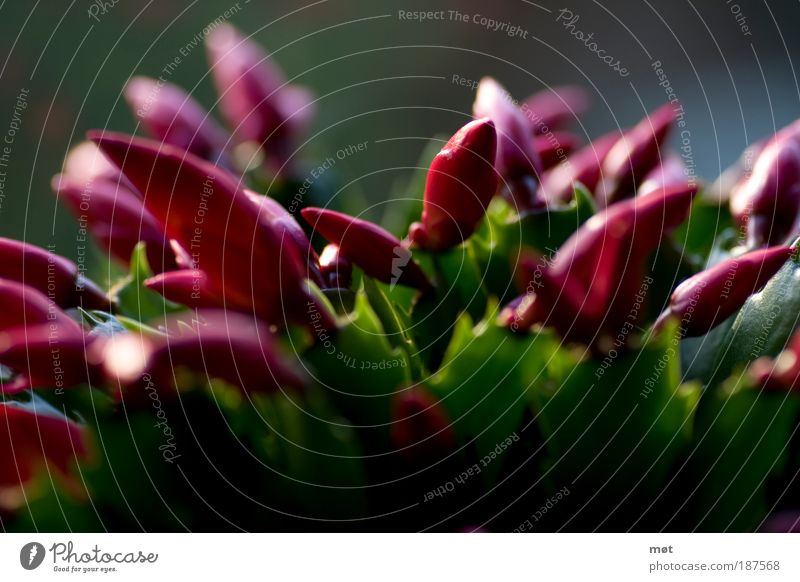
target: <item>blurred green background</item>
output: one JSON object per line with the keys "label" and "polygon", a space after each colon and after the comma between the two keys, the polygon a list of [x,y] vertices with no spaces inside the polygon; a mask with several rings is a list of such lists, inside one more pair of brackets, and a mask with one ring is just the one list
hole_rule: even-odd
{"label": "blurred green background", "polygon": [[[0,72],[0,137],[9,134],[19,93],[27,89],[26,106],[8,149],[0,208],[0,234],[43,245],[55,242],[58,252],[72,257],[75,225],[63,208],[56,206],[49,184],[70,146],[80,141],[88,128],[105,128],[133,132],[136,126],[120,95],[127,78],[136,74],[155,76],[183,49],[182,63],[166,78],[187,88],[209,108],[215,101],[202,45],[196,42],[205,25],[232,10],[230,21],[263,44],[296,82],[309,86],[320,96],[318,117],[304,155],[323,157],[348,144],[368,140],[368,150],[336,164],[342,184],[352,180],[373,201],[385,200],[393,181],[409,172],[429,136],[452,132],[469,118],[474,90],[453,82],[453,75],[476,80],[486,74],[496,77],[519,99],[547,86],[575,82],[588,87],[595,106],[575,130],[585,138],[634,122],[667,99],[650,65],[659,59],[686,111],[687,137],[698,174],[712,180],[748,144],[799,116],[797,75],[793,67],[798,55],[800,10],[798,2],[646,0],[642,2],[575,0],[567,4],[524,0],[482,1],[473,0],[393,1],[323,0],[309,3],[199,0],[192,2],[89,1],[0,3],[0,42],[3,48]],[[632,74],[622,79],[556,20],[563,7],[580,17],[574,28],[593,34],[597,45],[621,60]],[[419,23],[400,19],[399,10],[457,10],[468,15],[468,22],[449,19]],[[472,22],[476,14],[521,27],[527,38],[511,37]]]}

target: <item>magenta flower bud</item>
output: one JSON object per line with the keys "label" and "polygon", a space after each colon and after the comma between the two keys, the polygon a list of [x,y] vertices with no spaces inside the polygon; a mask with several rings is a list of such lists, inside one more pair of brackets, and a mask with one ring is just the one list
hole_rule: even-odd
{"label": "magenta flower bud", "polygon": [[421,247],[437,250],[444,250],[459,244],[470,236],[483,218],[487,207],[497,190],[497,175],[494,168],[497,140],[494,125],[490,119],[480,119],[469,123],[454,134],[432,162],[427,175],[421,224],[416,225],[410,232],[411,241]]}
{"label": "magenta flower bud", "polygon": [[746,148],[735,162],[729,167],[717,178],[713,184],[704,191],[704,197],[721,203],[729,201],[731,192],[742,182],[748,178],[752,171],[754,163],[758,156],[770,140],[760,140]]}
{"label": "magenta flower bud", "polygon": [[680,320],[682,333],[689,337],[704,335],[739,310],[749,297],[761,289],[791,256],[792,251],[791,247],[774,247],[768,249],[750,252],[739,257],[726,260],[683,281],[673,292],[669,306],[659,319],[675,318]]}
{"label": "magenta flower bud", "polygon": [[536,150],[540,159],[543,170],[546,171],[565,161],[567,157],[579,145],[579,140],[577,136],[568,132],[552,132],[546,135],[534,137],[533,141],[535,150]]}
{"label": "magenta flower bud", "polygon": [[63,173],[80,184],[82,188],[86,188],[96,181],[107,181],[115,183],[120,182],[136,196],[140,196],[121,173],[118,167],[111,163],[95,144],[87,141],[80,143],[71,149],[65,160]]}
{"label": "magenta flower bud", "polygon": [[207,37],[206,45],[213,78],[219,94],[222,113],[240,141],[251,141],[262,145],[269,156],[275,158],[281,163],[285,162],[291,154],[291,140],[306,125],[313,112],[312,98],[305,90],[287,85],[283,73],[256,43],[241,35],[231,24],[222,24],[214,29]]}
{"label": "magenta flower bud", "polygon": [[552,130],[560,129],[587,111],[589,107],[589,99],[585,89],[579,86],[559,86],[543,90],[532,95],[523,102],[521,109],[529,121],[534,134],[545,134]]}
{"label": "magenta flower bud", "polygon": [[86,309],[109,309],[110,301],[100,288],[79,273],[77,265],[71,261],[39,247],[18,241],[0,237],[0,278],[19,282],[47,294],[50,300],[60,307],[82,307]]}
{"label": "magenta flower bud", "polygon": [[365,274],[393,286],[397,284],[424,290],[431,286],[425,274],[412,257],[410,250],[397,238],[379,226],[338,212],[318,208],[308,207],[301,211],[303,217],[313,228],[329,241],[338,245],[340,254],[363,270]]}
{"label": "magenta flower bud", "polygon": [[73,465],[88,460],[90,456],[89,437],[83,427],[63,416],[52,414],[47,410],[38,411],[36,406],[19,404],[12,401],[0,402],[0,487],[5,493],[0,501],[0,508],[11,509],[30,501],[30,489],[26,488],[25,494],[9,495],[11,491],[27,485],[41,472],[60,477],[71,491],[80,491],[79,481],[73,476]]}
{"label": "magenta flower bud", "polygon": [[690,182],[683,160],[678,154],[671,154],[666,157],[661,164],[657,166],[647,175],[637,191],[637,195],[641,196],[664,188],[677,187],[684,185]]}
{"label": "magenta flower bud", "polygon": [[[118,134],[95,134],[91,135],[98,143],[103,151],[144,195],[144,205],[165,228],[168,236],[190,252],[193,261],[192,268],[203,271],[215,289],[219,290],[220,301],[227,307],[256,314],[271,323],[283,324],[285,320],[306,321],[307,301],[315,302],[304,282],[305,266],[294,245],[282,244],[282,231],[263,218],[260,209],[247,195],[238,180],[222,169],[174,147]],[[319,312],[325,314],[331,330],[336,326],[323,307],[319,305]]]}
{"label": "magenta flower bud", "polygon": [[124,265],[128,265],[135,247],[141,241],[145,243],[147,256],[150,267],[156,272],[177,268],[175,254],[171,247],[166,243],[163,228],[151,213],[146,210],[140,197],[122,183],[105,180],[98,180],[84,184],[68,175],[61,174],[54,177],[51,184],[53,189],[64,202],[76,218],[85,219],[87,228],[98,243],[109,255]]}
{"label": "magenta flower bud", "polygon": [[338,245],[331,243],[324,248],[319,258],[319,264],[321,273],[329,288],[349,288],[352,278],[352,264],[340,252]]}
{"label": "magenta flower bud", "polygon": [[568,203],[573,197],[575,183],[582,183],[590,192],[595,193],[601,178],[601,170],[604,159],[619,138],[619,132],[612,132],[601,137],[579,150],[564,162],[546,172],[542,178],[541,193],[548,204],[557,204]]}
{"label": "magenta flower bud", "polygon": [[503,192],[521,211],[536,207],[538,202],[536,194],[541,166],[541,162],[530,138],[531,130],[529,121],[506,90],[496,80],[485,76],[480,82],[473,108],[475,118],[489,117],[494,123],[497,134],[497,144],[496,167],[503,180]]}
{"label": "magenta flower bud", "polygon": [[796,332],[785,349],[774,359],[767,356],[761,357],[751,364],[748,372],[755,385],[769,391],[782,392],[800,392],[800,332]]}
{"label": "magenta flower bud", "polygon": [[635,194],[637,184],[658,164],[662,156],[661,147],[668,134],[675,117],[673,104],[666,104],[645,118],[620,138],[604,158],[602,181],[598,194],[598,201],[603,207]]}
{"label": "magenta flower bud", "polygon": [[749,247],[767,246],[781,243],[794,233],[797,217],[800,210],[800,142],[781,136],[776,136],[757,157],[752,174],[731,192],[730,205],[732,215],[742,224],[746,224]]}
{"label": "magenta flower bud", "polygon": [[318,268],[319,258],[316,253],[302,228],[293,215],[286,210],[280,203],[270,197],[248,190],[244,190],[250,200],[255,203],[259,210],[261,219],[266,220],[268,224],[278,232],[282,239],[284,244],[291,244],[306,264],[306,276],[321,287],[325,285]]}
{"label": "magenta flower bud", "polygon": [[410,461],[424,465],[441,460],[456,450],[457,444],[455,435],[450,422],[440,403],[421,387],[415,387],[398,392],[393,398],[392,409],[391,440],[393,448]]}
{"label": "magenta flower bud", "polygon": [[207,160],[226,165],[228,160],[225,152],[229,143],[229,137],[226,133],[195,99],[178,86],[145,77],[133,77],[125,87],[125,97],[136,118],[150,136],[165,143],[179,147]]}
{"label": "magenta flower bud", "polygon": [[0,332],[0,362],[18,374],[12,381],[1,386],[0,392],[12,393],[33,388],[46,388],[59,389],[68,388],[83,384],[96,384],[102,380],[99,366],[94,363],[88,363],[85,356],[85,349],[96,341],[103,341],[96,337],[85,335],[80,329],[68,324],[51,323],[15,327],[7,331]]}
{"label": "magenta flower bud", "polygon": [[[106,375],[117,380],[122,397],[137,400],[147,399],[147,389],[153,389],[165,397],[175,394],[176,390],[188,389],[193,386],[175,386],[176,368],[193,372],[196,380],[204,383],[214,379],[221,379],[247,393],[276,391],[282,388],[303,389],[305,381],[300,371],[290,364],[286,356],[280,353],[272,333],[267,325],[247,315],[217,310],[196,311],[198,323],[193,330],[182,330],[181,335],[167,335],[160,339],[147,338],[134,334],[126,334],[115,336],[103,345],[97,358],[103,361]],[[179,319],[166,321],[166,329],[173,328]]]}
{"label": "magenta flower bud", "polygon": [[80,326],[67,315],[51,300],[43,293],[32,287],[10,280],[0,279],[0,304],[4,308],[0,312],[0,332],[10,330],[16,327],[50,323],[61,326],[65,329],[80,332]]}
{"label": "magenta flower bud", "polygon": [[608,351],[609,338],[617,337],[625,326],[635,324],[636,317],[631,318],[645,281],[646,261],[667,234],[684,222],[698,189],[686,186],[681,188],[666,189],[616,204],[597,214],[583,225],[562,245],[553,259],[541,269],[536,288],[523,299],[512,313],[505,311],[500,322],[514,329],[524,329],[535,322],[555,327],[564,339],[598,347],[600,351]]}
{"label": "magenta flower bud", "polygon": [[162,273],[143,281],[143,286],[160,294],[169,301],[195,309],[224,307],[219,294],[203,271],[186,269]]}

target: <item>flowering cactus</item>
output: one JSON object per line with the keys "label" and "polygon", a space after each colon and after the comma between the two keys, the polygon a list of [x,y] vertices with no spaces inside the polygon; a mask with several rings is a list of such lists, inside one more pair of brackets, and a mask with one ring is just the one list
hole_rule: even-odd
{"label": "flowering cactus", "polygon": [[293,84],[251,39],[222,24],[208,36],[208,52],[226,129],[180,88],[136,77],[125,94],[149,139],[95,130],[69,154],[52,187],[108,256],[117,263],[106,292],[68,259],[25,243],[0,238],[0,501],[4,528],[88,529],[304,529],[332,523],[377,529],[518,530],[534,514],[543,529],[755,530],[790,529],[799,510],[792,484],[800,462],[791,444],[800,414],[797,229],[800,126],[793,124],[759,146],[752,174],[743,162],[713,187],[725,191],[709,197],[668,145],[673,106],[664,106],[627,132],[613,131],[580,148],[567,126],[588,108],[586,93],[572,86],[546,90],[519,104],[491,77],[479,83],[472,120],[429,153],[427,174],[410,182],[407,204],[383,226],[365,220],[327,185],[300,192],[295,149],[312,113],[310,94]]}

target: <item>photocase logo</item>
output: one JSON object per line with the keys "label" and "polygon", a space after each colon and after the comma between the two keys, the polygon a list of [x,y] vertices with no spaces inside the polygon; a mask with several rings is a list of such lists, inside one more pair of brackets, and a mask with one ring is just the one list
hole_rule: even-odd
{"label": "photocase logo", "polygon": [[41,565],[45,557],[46,552],[44,547],[42,544],[35,542],[30,542],[23,546],[20,552],[20,562],[23,568],[27,570],[33,570]]}
{"label": "photocase logo", "polygon": [[403,270],[408,264],[411,259],[411,252],[406,248],[402,246],[396,246],[393,250],[394,257],[392,263],[390,288],[393,290],[403,273]]}

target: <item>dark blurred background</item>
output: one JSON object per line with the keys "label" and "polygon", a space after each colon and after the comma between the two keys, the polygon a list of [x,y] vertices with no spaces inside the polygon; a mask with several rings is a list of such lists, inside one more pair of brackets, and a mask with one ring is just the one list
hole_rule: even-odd
{"label": "dark blurred background", "polygon": [[[322,96],[313,135],[304,154],[323,157],[350,143],[369,141],[368,150],[336,164],[342,182],[353,180],[375,202],[387,197],[392,183],[415,163],[427,137],[456,130],[469,116],[474,90],[452,82],[454,75],[473,80],[492,74],[518,99],[550,85],[576,82],[590,89],[594,106],[576,130],[587,137],[633,123],[668,98],[650,65],[660,59],[672,87],[685,106],[689,148],[699,175],[712,180],[749,144],[800,116],[798,82],[794,64],[800,53],[800,4],[795,1],[735,0],[645,0],[487,1],[469,0],[327,0],[300,2],[205,0],[182,2],[117,0],[63,2],[5,2],[0,5],[0,138],[6,142],[6,167],[0,167],[0,233],[42,245],[56,243],[60,253],[70,256],[75,224],[63,208],[57,208],[48,183],[71,145],[79,142],[87,129],[99,127],[132,132],[136,126],[120,95],[127,78],[138,73],[155,77],[183,49],[182,63],[166,78],[187,88],[209,108],[215,101],[202,46],[196,40],[207,23],[232,10],[230,21],[270,50],[289,76]],[[594,42],[631,71],[625,79],[611,69],[557,21],[562,8],[579,17],[575,29],[594,34]],[[468,16],[468,22],[452,19],[419,23],[399,18],[399,10],[457,10]],[[527,38],[491,31],[472,21],[477,14],[521,28]],[[18,120],[13,114],[21,91],[27,106]],[[672,144],[687,145],[676,133]]]}

